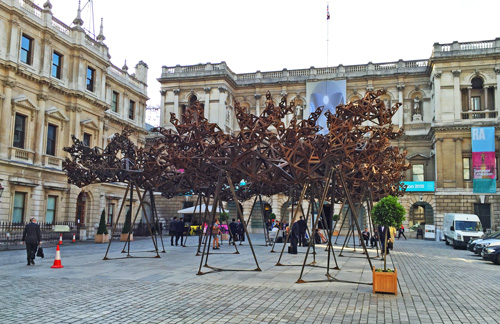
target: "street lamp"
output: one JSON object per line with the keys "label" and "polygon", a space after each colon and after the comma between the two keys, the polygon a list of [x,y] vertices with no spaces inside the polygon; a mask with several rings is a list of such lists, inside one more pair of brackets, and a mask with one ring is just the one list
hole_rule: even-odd
{"label": "street lamp", "polygon": [[2,196],[4,189],[4,188],[0,182],[0,198]]}

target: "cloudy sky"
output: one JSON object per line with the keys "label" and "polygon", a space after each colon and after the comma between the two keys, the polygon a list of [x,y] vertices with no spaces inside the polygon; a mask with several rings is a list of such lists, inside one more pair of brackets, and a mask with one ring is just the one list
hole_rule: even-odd
{"label": "cloudy sky", "polygon": [[[125,60],[131,70],[140,59],[149,65],[148,93],[150,98],[148,106],[158,106],[160,101],[158,78],[161,73],[161,66],[190,65],[209,62],[215,63],[223,61],[236,73],[308,68],[312,66],[318,67],[386,62],[430,58],[433,43],[443,43],[490,40],[500,37],[499,13],[500,0],[423,0],[417,1],[383,0],[376,1],[360,0],[345,1],[305,0],[166,0],[94,0],[95,31],[98,35],[100,18],[104,18],[104,33],[113,63],[121,68]],[[76,16],[78,0],[51,0],[54,16],[69,25]],[[89,4],[82,14],[86,29],[91,29],[89,11]],[[326,19],[327,3],[329,3],[330,21]],[[46,0],[34,1],[41,7]],[[327,61],[327,33],[329,40]],[[89,0],[81,0],[82,6]]]}

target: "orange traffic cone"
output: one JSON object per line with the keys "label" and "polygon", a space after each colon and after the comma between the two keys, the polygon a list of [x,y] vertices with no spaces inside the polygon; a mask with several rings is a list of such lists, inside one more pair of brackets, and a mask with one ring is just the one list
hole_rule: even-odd
{"label": "orange traffic cone", "polygon": [[62,245],[63,244],[62,239],[62,233],[60,234],[59,243],[57,244]]}
{"label": "orange traffic cone", "polygon": [[72,243],[76,243],[75,233],[74,235],[73,233]]}
{"label": "orange traffic cone", "polygon": [[57,247],[56,254],[53,266],[50,268],[63,268],[62,263],[61,265],[60,249],[58,244]]}

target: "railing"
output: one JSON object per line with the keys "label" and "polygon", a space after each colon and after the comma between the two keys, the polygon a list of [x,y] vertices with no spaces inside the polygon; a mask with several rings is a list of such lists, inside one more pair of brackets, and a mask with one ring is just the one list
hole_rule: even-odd
{"label": "railing", "polygon": [[57,158],[48,156],[50,157],[48,157],[48,161],[47,163],[51,165],[58,166],[59,166],[60,162],[61,161]]}
{"label": "railing", "polygon": [[41,18],[41,15],[42,9],[34,4],[34,3],[28,0],[19,0],[19,3],[22,8],[40,18]]}
{"label": "railing", "polygon": [[405,63],[405,67],[410,67],[408,68],[415,67],[427,67],[428,65],[428,60],[418,60],[414,61],[406,61]]}
{"label": "railing", "polygon": [[478,41],[480,42],[475,42],[461,43],[460,46],[460,50],[465,50],[484,49],[493,48],[494,46],[494,42],[492,41]]}
{"label": "railing", "polygon": [[[42,242],[53,241],[58,241],[62,233],[63,241],[67,242],[72,240],[74,233],[76,240],[80,240],[80,236],[78,228],[74,222],[57,222],[53,223],[39,223],[42,236]],[[9,245],[13,245],[18,244],[22,241],[22,237],[24,229],[27,223],[22,223],[0,222],[0,245],[4,248],[9,248]],[[54,225],[65,225],[69,226],[70,230],[69,232],[58,232],[54,231]]]}
{"label": "railing", "polygon": [[[302,69],[298,70],[290,70],[289,72],[289,76],[308,76],[310,74],[310,70],[308,69]],[[332,68],[335,69],[337,68]]]}
{"label": "railing", "polygon": [[367,65],[354,65],[352,66],[346,66],[345,69],[346,72],[363,72],[367,70]]}
{"label": "railing", "polygon": [[375,66],[375,70],[384,70],[397,69],[397,63],[385,63],[383,64],[376,64]]}
{"label": "railing", "polygon": [[16,148],[14,152],[14,154],[15,158],[25,160],[29,160],[29,152],[22,149],[18,149]]}
{"label": "railing", "polygon": [[66,25],[62,22],[54,17],[52,19],[52,26],[57,29],[63,33],[67,35],[69,35],[69,33],[70,27]]}
{"label": "railing", "polygon": [[281,71],[277,71],[279,72],[268,72],[262,73],[264,79],[265,78],[274,79],[283,77],[283,72]]}
{"label": "railing", "polygon": [[86,43],[93,47],[98,48],[100,47],[100,44],[91,37],[87,35],[85,35],[85,39]]}
{"label": "railing", "polygon": [[326,68],[318,68],[316,72],[317,72],[318,75],[327,74],[335,73],[337,72],[337,68],[335,67],[330,67]]}
{"label": "railing", "polygon": [[461,115],[462,119],[466,120],[477,119],[496,118],[498,114],[497,113],[499,112],[495,111],[490,111],[486,110],[484,111],[474,111],[462,112]]}

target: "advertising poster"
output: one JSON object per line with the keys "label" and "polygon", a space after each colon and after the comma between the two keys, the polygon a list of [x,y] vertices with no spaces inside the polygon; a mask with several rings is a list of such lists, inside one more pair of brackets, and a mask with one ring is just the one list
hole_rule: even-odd
{"label": "advertising poster", "polygon": [[496,170],[495,147],[495,127],[471,127],[472,149],[473,193],[496,193]]}
{"label": "advertising poster", "polygon": [[306,82],[306,94],[308,102],[308,110],[307,117],[319,107],[323,107],[322,113],[320,117],[317,121],[317,123],[322,129],[317,133],[322,134],[327,134],[328,130],[326,122],[326,118],[323,113],[328,110],[333,114],[337,105],[346,103],[346,80],[340,80],[338,81]]}

